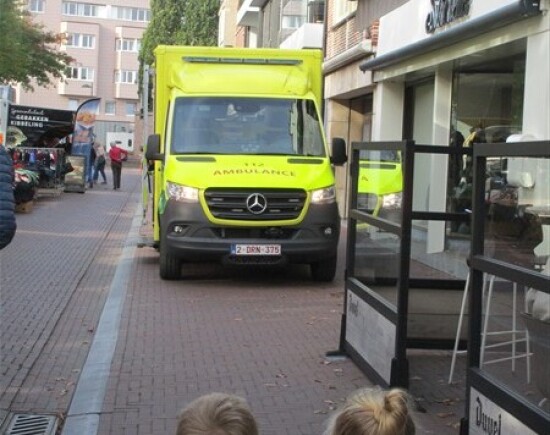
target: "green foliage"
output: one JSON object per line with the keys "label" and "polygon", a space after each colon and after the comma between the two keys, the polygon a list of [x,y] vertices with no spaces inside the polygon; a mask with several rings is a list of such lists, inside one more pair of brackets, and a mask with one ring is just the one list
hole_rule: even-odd
{"label": "green foliage", "polygon": [[184,17],[190,17],[185,19],[182,27],[178,29],[176,40],[179,45],[205,46],[213,46],[217,45],[218,25],[218,20],[219,0],[186,0],[184,8]]}
{"label": "green foliage", "polygon": [[33,22],[25,7],[27,3],[19,0],[0,0],[0,83],[20,82],[25,89],[33,90],[32,81],[41,86],[47,86],[53,83],[55,79],[62,78],[67,65],[72,59],[65,53],[58,51],[56,47],[61,41],[60,35],[44,30],[43,26]]}
{"label": "green foliage", "polygon": [[176,44],[176,34],[181,25],[183,19],[185,3],[190,0],[151,0],[151,20],[143,35],[142,40],[141,49],[139,55],[140,65],[146,64],[151,65],[154,60],[154,56],[153,52],[156,46],[162,44],[172,45]]}
{"label": "green foliage", "polygon": [[142,83],[143,66],[154,64],[154,49],[159,45],[178,45],[217,46],[219,0],[151,0],[151,20],[143,35],[139,59],[140,63],[139,76],[139,83]]}

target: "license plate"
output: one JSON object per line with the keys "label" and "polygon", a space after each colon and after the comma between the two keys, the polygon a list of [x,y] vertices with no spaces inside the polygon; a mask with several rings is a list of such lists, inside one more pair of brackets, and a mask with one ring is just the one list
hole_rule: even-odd
{"label": "license plate", "polygon": [[233,244],[231,247],[231,254],[239,256],[244,255],[250,256],[251,255],[261,255],[274,256],[281,255],[281,245],[275,244]]}

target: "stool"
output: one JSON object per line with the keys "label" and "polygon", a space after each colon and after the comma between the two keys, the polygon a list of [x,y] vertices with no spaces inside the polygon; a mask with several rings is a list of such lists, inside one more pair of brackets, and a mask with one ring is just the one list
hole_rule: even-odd
{"label": "stool", "polygon": [[[530,383],[530,347],[528,334],[527,330],[517,330],[517,284],[513,282],[512,306],[512,329],[501,331],[488,331],[488,326],[490,314],[491,299],[493,294],[494,282],[496,277],[490,274],[488,291],[486,296],[487,276],[485,273],[483,277],[482,298],[485,302],[483,329],[481,333],[480,368],[485,364],[500,362],[508,360],[512,360],[512,371],[515,371],[516,366],[515,361],[519,358],[526,358],[527,366],[527,382]],[[466,350],[458,350],[464,315],[467,301],[470,282],[470,273],[468,272],[465,285],[458,322],[456,336],[453,350],[450,373],[448,383],[452,383],[456,362],[457,355],[466,352]],[[512,356],[487,360],[485,358],[485,349],[512,344]],[[507,334],[512,335],[511,340],[487,345],[487,336],[502,335]],[[518,354],[516,350],[516,344],[519,342],[526,342],[526,352]],[[518,335],[523,335],[523,338],[518,338]]]}
{"label": "stool", "polygon": [[[527,378],[529,384],[531,379],[530,372],[530,344],[527,329],[521,330],[517,330],[517,284],[513,282],[512,299],[512,329],[501,331],[488,332],[488,325],[490,314],[490,309],[494,286],[495,276],[491,275],[489,282],[488,292],[486,296],[486,303],[483,330],[481,335],[482,339],[480,357],[480,369],[485,364],[494,363],[511,360],[512,364],[512,371],[515,371],[516,364],[516,359],[521,358],[526,358]],[[493,348],[512,344],[512,356],[488,360],[485,359],[485,350],[489,348]],[[487,336],[503,335],[504,334],[511,335],[511,340],[503,342],[486,345]],[[518,354],[516,350],[516,344],[520,342],[526,343],[526,352]],[[518,335],[523,335],[523,338],[519,338]]]}
{"label": "stool", "polygon": [[543,406],[550,396],[550,324],[533,318],[530,314],[523,313],[521,315],[529,333],[529,337],[532,342],[533,360],[533,376],[536,388],[539,390],[543,397],[538,403],[539,407]]}

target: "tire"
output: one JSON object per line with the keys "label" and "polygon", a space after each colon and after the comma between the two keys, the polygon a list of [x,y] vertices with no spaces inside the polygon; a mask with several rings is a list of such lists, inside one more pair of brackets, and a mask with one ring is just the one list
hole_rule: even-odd
{"label": "tire", "polygon": [[177,257],[168,253],[166,246],[165,238],[161,229],[160,248],[160,255],[159,274],[161,279],[168,280],[175,280],[180,279],[181,275],[181,260]]}
{"label": "tire", "polygon": [[330,282],[334,280],[336,269],[337,261],[337,257],[333,256],[310,264],[310,268],[313,280],[319,282]]}

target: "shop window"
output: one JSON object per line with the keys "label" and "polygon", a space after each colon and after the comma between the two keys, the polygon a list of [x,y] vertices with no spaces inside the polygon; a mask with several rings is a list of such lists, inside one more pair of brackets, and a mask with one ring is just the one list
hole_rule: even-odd
{"label": "shop window", "polygon": [[[473,147],[477,143],[505,143],[510,135],[522,132],[525,65],[525,53],[520,45],[516,44],[507,48],[509,52],[519,51],[519,53],[496,58],[485,62],[475,61],[482,56],[463,59],[458,65],[454,75],[451,117],[451,129],[450,146]],[[471,210],[471,198],[473,174],[472,157],[459,158],[449,159],[449,182],[451,199],[450,204],[451,212],[461,212]],[[507,159],[495,158],[488,162],[490,173],[490,184],[506,186]],[[453,232],[469,234],[469,229],[465,226],[454,228]],[[486,57],[490,59],[492,52],[486,52]]]}
{"label": "shop window", "polygon": [[453,108],[455,112],[453,128],[464,136],[467,146],[472,141],[472,137],[468,143],[468,137],[477,130],[483,130],[483,139],[480,133],[478,139],[489,143],[504,142],[509,135],[518,132],[521,128],[523,104],[523,89],[524,63],[517,65],[518,70],[514,72],[499,72],[495,73],[475,72],[456,73],[454,79]]}

